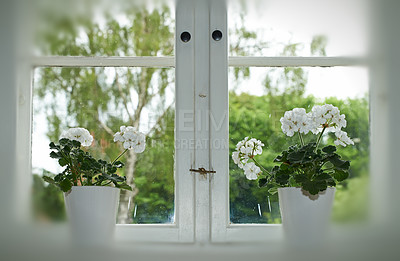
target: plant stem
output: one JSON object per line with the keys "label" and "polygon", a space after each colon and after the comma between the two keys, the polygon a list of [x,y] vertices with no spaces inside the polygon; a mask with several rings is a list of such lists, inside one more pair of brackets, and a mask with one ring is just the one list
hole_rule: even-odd
{"label": "plant stem", "polygon": [[111,165],[115,165],[113,164],[123,155],[129,150],[127,149],[125,149],[111,164]]}
{"label": "plant stem", "polygon": [[316,145],[315,152],[316,152],[319,146],[320,142],[322,138],[322,136],[326,128],[325,126],[322,131],[318,137]]}
{"label": "plant stem", "polygon": [[298,132],[300,140],[301,146],[304,146],[304,141],[301,133],[299,132]]}
{"label": "plant stem", "polygon": [[269,171],[268,171],[260,164],[253,158],[252,159],[255,163],[257,166],[258,166],[265,172],[269,175],[271,175]]}

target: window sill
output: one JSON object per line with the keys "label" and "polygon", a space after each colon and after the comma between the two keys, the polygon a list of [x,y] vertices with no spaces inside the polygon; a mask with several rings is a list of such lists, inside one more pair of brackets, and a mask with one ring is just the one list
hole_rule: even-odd
{"label": "window sill", "polygon": [[68,228],[64,225],[40,226],[12,229],[13,233],[2,233],[0,237],[2,243],[0,249],[5,260],[75,260],[115,260],[119,259],[152,260],[189,260],[193,261],[200,260],[213,260],[217,259],[232,260],[260,259],[265,260],[325,260],[372,260],[384,257],[393,257],[398,248],[397,244],[399,235],[396,230],[391,234],[381,231],[377,233],[365,226],[344,228],[335,232],[326,247],[312,248],[288,248],[282,240],[251,242],[233,242],[202,244],[198,243],[155,243],[133,242],[119,242],[112,246],[97,248],[75,248],[69,245],[66,234]]}

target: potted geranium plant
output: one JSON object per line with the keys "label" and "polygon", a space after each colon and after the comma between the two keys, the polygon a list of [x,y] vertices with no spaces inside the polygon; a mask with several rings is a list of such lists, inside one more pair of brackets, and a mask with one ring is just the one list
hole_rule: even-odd
{"label": "potted geranium plant", "polygon": [[[346,127],[345,115],[340,113],[338,108],[330,104],[314,106],[308,114],[304,108],[298,108],[285,112],[284,116],[280,119],[282,131],[289,137],[297,135],[298,143],[289,147],[273,160],[278,164],[269,171],[264,168],[256,159],[256,156],[261,154],[264,145],[261,141],[247,137],[238,143],[236,149],[232,155],[234,162],[243,169],[247,179],[258,180],[259,187],[267,187],[270,194],[278,193],[283,226],[289,241],[297,243],[309,242],[313,239],[319,241],[328,224],[334,196],[335,187],[338,183],[347,179],[349,175],[350,161],[342,159],[337,152],[336,146],[354,145],[354,143],[342,129]],[[322,135],[333,132],[336,138],[333,145],[327,145],[321,148]],[[310,132],[316,135],[315,139],[307,143],[304,142],[304,136]]]}
{"label": "potted geranium plant", "polygon": [[132,127],[121,126],[119,132],[115,133],[114,138],[114,142],[121,142],[124,149],[111,163],[101,159],[96,159],[90,154],[88,150],[81,147],[90,147],[93,141],[93,136],[85,128],[71,128],[62,133],[58,144],[51,142],[49,146],[51,150],[50,157],[58,160],[59,166],[66,168],[53,178],[48,176],[43,176],[44,180],[56,186],[64,192],[64,197],[68,216],[75,242],[82,244],[87,244],[96,245],[110,242],[115,229],[116,214],[118,205],[120,189],[133,190],[126,182],[126,178],[117,174],[116,171],[125,165],[119,160],[128,150],[133,150],[137,153],[142,153],[145,149],[145,135],[137,131]]}

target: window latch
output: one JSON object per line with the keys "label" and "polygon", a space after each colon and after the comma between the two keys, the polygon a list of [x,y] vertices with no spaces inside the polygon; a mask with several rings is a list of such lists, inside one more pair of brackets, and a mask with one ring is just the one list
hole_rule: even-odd
{"label": "window latch", "polygon": [[200,173],[200,174],[204,175],[210,173],[216,173],[216,171],[212,170],[206,170],[205,168],[201,167],[202,168],[194,169],[189,169],[189,171],[194,172]]}

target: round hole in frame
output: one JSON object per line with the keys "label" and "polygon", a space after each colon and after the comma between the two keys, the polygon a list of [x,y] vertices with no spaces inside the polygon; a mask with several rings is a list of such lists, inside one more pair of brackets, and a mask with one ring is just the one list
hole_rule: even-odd
{"label": "round hole in frame", "polygon": [[191,37],[191,34],[189,32],[185,31],[186,32],[182,32],[180,36],[181,40],[182,40],[182,42],[186,43],[190,41]]}
{"label": "round hole in frame", "polygon": [[215,30],[214,32],[213,30],[212,37],[215,41],[220,41],[222,39],[222,35],[223,36],[221,31],[219,30]]}

